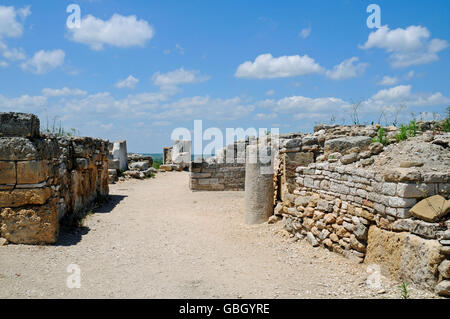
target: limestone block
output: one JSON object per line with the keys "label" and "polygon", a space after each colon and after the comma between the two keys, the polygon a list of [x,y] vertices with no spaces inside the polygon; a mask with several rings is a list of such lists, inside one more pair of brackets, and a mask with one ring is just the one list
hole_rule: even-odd
{"label": "limestone block", "polygon": [[146,162],[137,162],[130,164],[130,166],[131,170],[144,171],[148,169],[149,167],[148,163]]}
{"label": "limestone block", "polygon": [[0,161],[8,161],[44,159],[48,159],[59,156],[60,149],[56,139],[30,139],[22,137],[0,137]]}
{"label": "limestone block", "polygon": [[424,199],[411,208],[410,212],[414,217],[430,222],[436,221],[447,214],[450,210],[450,200],[446,200],[443,196],[435,195]]}
{"label": "limestone block", "polygon": [[421,181],[422,176],[421,176],[420,172],[413,168],[392,168],[384,173],[384,180],[388,182],[414,182]]}
{"label": "limestone block", "polygon": [[383,230],[374,225],[369,228],[366,264],[379,264],[382,268],[382,272],[398,280],[414,283],[420,287],[429,289],[433,289],[437,282],[438,267],[445,257],[440,251],[440,245],[438,241],[424,239],[406,232],[399,233]]}
{"label": "limestone block", "polygon": [[3,209],[0,214],[0,237],[6,238],[9,242],[19,244],[51,244],[56,242],[58,237],[59,229],[58,213],[54,204],[45,206],[33,208],[34,209],[25,209],[13,210],[9,208]]}
{"label": "limestone block", "polygon": [[42,188],[38,189],[30,189],[32,190],[24,189],[18,189],[11,191],[0,191],[0,208],[11,207],[18,207],[28,205],[41,205],[45,203],[51,195],[51,191],[50,188]]}
{"label": "limestone block", "polygon": [[16,184],[16,167],[15,162],[9,161],[0,161],[0,184]]}
{"label": "limestone block", "polygon": [[40,132],[40,122],[38,117],[32,114],[9,112],[11,113],[0,113],[0,137],[35,137],[39,136]]}
{"label": "limestone block", "polygon": [[369,146],[371,142],[371,138],[366,136],[348,136],[350,137],[345,137],[328,140],[324,143],[326,153],[338,152],[343,153],[348,150],[354,147],[358,147],[363,150]]}
{"label": "limestone block", "polygon": [[435,288],[435,293],[441,296],[443,296],[450,297],[450,280],[442,280]]}
{"label": "limestone block", "polygon": [[49,176],[49,169],[48,162],[44,161],[18,161],[17,164],[17,184],[34,184],[39,183],[46,180]]}
{"label": "limestone block", "polygon": [[114,159],[119,160],[120,164],[120,169],[124,171],[128,170],[128,161],[127,146],[126,141],[120,141],[114,143],[112,154],[113,154]]}
{"label": "limestone block", "polygon": [[445,278],[450,278],[450,260],[444,260],[440,265],[438,268],[440,274]]}
{"label": "limestone block", "polygon": [[425,197],[434,195],[435,188],[435,184],[427,184],[423,183],[419,184],[415,183],[398,183],[397,188],[397,195],[401,197],[410,198],[423,198]]}

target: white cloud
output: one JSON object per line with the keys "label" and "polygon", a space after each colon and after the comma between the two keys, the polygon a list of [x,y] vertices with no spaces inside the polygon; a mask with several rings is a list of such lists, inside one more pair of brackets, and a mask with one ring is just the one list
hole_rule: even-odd
{"label": "white cloud", "polygon": [[269,120],[277,118],[279,116],[275,113],[257,113],[254,118],[256,120]]}
{"label": "white cloud", "polygon": [[116,85],[117,88],[124,88],[135,89],[137,84],[139,83],[139,79],[136,78],[131,75],[130,75],[125,79],[123,80],[118,82]]}
{"label": "white cloud", "polygon": [[400,105],[420,107],[425,107],[443,105],[450,103],[450,98],[446,97],[441,92],[429,93],[416,93],[412,92],[412,85],[400,85],[392,88],[380,90],[370,98],[362,103],[362,107],[368,111],[377,111],[386,108],[391,108]]}
{"label": "white cloud", "polygon": [[426,27],[412,25],[405,29],[399,28],[390,31],[389,26],[384,26],[369,34],[368,40],[360,48],[364,49],[377,48],[383,49],[390,54],[389,58],[392,67],[407,67],[413,65],[418,65],[433,62],[439,59],[437,53],[443,50],[449,46],[447,41],[439,39],[430,39],[431,34]]}
{"label": "white cloud", "polygon": [[234,120],[247,117],[254,110],[254,106],[247,103],[249,102],[239,97],[235,97],[227,99],[217,98],[212,98],[208,96],[196,96],[183,98],[171,103],[167,104],[161,106],[162,112],[152,116],[157,119],[164,119],[192,120],[200,118],[211,120]]}
{"label": "white cloud", "polygon": [[115,13],[110,19],[105,21],[90,15],[87,16],[82,19],[80,27],[69,29],[69,38],[73,41],[88,45],[94,50],[101,50],[106,45],[114,46],[122,48],[137,46],[144,46],[146,42],[154,36],[154,29],[146,20],[138,20],[136,16],[123,16]]}
{"label": "white cloud", "polygon": [[23,95],[19,97],[11,98],[6,97],[0,94],[0,111],[23,111],[34,112],[41,109],[47,105],[47,98],[43,96],[35,96]]}
{"label": "white cloud", "polygon": [[[6,59],[11,61],[24,60],[26,56],[22,48],[18,49],[16,48],[10,49],[1,39],[8,38],[18,38],[22,36],[24,28],[24,24],[26,17],[30,15],[31,11],[29,6],[20,9],[16,9],[11,6],[7,7],[3,6],[0,6],[0,52],[2,56]],[[6,67],[9,65],[7,62],[3,62],[1,67]]]}
{"label": "white cloud", "polygon": [[29,71],[36,74],[43,74],[63,65],[65,58],[65,53],[63,50],[59,50],[47,51],[43,50],[36,52],[32,58],[21,64],[22,70]]}
{"label": "white cloud", "polygon": [[3,57],[11,61],[24,60],[26,59],[26,55],[22,48],[18,48],[20,49],[15,48],[11,49],[5,48],[3,52]]}
{"label": "white cloud", "polygon": [[357,77],[363,74],[368,65],[367,63],[357,63],[360,59],[357,57],[352,57],[352,58],[345,60],[338,65],[337,65],[331,70],[326,71],[326,76],[334,80],[346,79],[347,78]]}
{"label": "white cloud", "polygon": [[400,85],[395,87],[381,90],[375,94],[372,98],[375,100],[392,101],[396,101],[409,97],[411,93],[411,85]]}
{"label": "white cloud", "polygon": [[0,68],[7,68],[9,65],[6,61],[0,61]]}
{"label": "white cloud", "polygon": [[292,97],[287,97],[277,100],[266,100],[259,103],[256,105],[263,107],[268,107],[272,109],[277,112],[284,113],[310,113],[331,111],[335,111],[343,107],[348,105],[348,103],[341,99],[333,97],[317,98],[313,98],[301,96],[290,96]]}
{"label": "white cloud", "polygon": [[73,96],[83,96],[87,95],[87,92],[79,89],[72,89],[65,87],[61,89],[56,89],[44,88],[41,93],[45,96],[52,97]]}
{"label": "white cloud", "polygon": [[304,39],[305,39],[310,36],[311,32],[311,28],[309,27],[307,28],[305,28],[300,31],[299,36]]}
{"label": "white cloud", "polygon": [[275,94],[275,90],[271,90],[273,89],[266,91],[266,96],[271,96]]}
{"label": "white cloud", "polygon": [[380,82],[377,83],[380,85],[389,86],[394,85],[398,83],[398,79],[397,77],[385,76],[384,76]]}
{"label": "white cloud", "polygon": [[157,72],[153,74],[152,79],[153,83],[158,86],[163,87],[174,87],[181,84],[189,84],[203,82],[209,80],[210,77],[205,75],[200,75],[199,71],[195,70],[186,70],[183,68],[181,68],[170,72],[164,73]]}
{"label": "white cloud", "polygon": [[234,75],[239,78],[254,78],[258,79],[273,78],[283,78],[304,75],[314,73],[320,73],[324,71],[322,67],[318,64],[313,59],[306,55],[302,56],[297,55],[291,56],[283,56],[275,58],[270,54],[262,54],[257,57],[254,62],[247,61],[240,65]]}
{"label": "white cloud", "polygon": [[7,6],[0,6],[0,38],[4,37],[8,37],[17,38],[22,36],[23,32],[23,23],[27,16],[31,15],[31,11],[29,6],[20,9],[16,9],[11,6],[5,7]]}

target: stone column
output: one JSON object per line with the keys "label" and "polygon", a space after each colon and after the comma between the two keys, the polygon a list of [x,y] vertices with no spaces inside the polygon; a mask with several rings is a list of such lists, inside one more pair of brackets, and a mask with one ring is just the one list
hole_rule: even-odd
{"label": "stone column", "polygon": [[114,144],[112,153],[115,160],[119,160],[120,164],[120,169],[124,171],[128,170],[128,159],[127,146],[126,141],[121,141],[119,142],[115,142]]}
{"label": "stone column", "polygon": [[274,190],[273,181],[273,152],[270,146],[261,148],[262,152],[262,156],[258,156],[258,145],[249,145],[247,148],[246,161],[245,184],[245,224],[257,224],[266,222],[273,213],[274,208],[273,203]]}

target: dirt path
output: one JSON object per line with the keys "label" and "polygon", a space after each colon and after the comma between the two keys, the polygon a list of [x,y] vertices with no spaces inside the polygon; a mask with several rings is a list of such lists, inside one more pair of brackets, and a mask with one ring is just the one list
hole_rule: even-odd
{"label": "dirt path", "polygon": [[[86,227],[79,233],[63,233],[57,245],[44,247],[15,245],[0,247],[0,298],[213,298],[399,298],[398,284],[384,281],[384,293],[368,288],[365,283],[367,276],[366,265],[357,264],[322,248],[313,248],[304,242],[295,242],[286,235],[280,224],[251,226],[243,225],[243,192],[192,192],[188,190],[188,173],[164,173],[151,180],[141,181],[129,181],[111,186],[112,203],[87,218]],[[71,264],[79,265],[81,272],[81,289],[69,289],[66,284],[68,274],[67,267]],[[421,291],[411,290],[412,297],[423,297],[432,295]]]}

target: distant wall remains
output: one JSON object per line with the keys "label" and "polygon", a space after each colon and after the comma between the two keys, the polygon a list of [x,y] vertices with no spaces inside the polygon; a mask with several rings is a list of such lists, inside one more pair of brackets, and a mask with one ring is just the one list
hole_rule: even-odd
{"label": "distant wall remains", "polygon": [[245,164],[241,163],[221,163],[223,164],[205,162],[197,163],[192,162],[190,166],[190,189],[196,191],[243,191],[245,188]]}
{"label": "distant wall remains", "polygon": [[82,217],[86,210],[96,201],[108,195],[108,141],[86,137],[69,137],[41,136],[39,132],[39,120],[35,115],[19,113],[0,113],[0,237],[6,238],[10,243],[25,244],[44,244],[55,243],[58,237],[60,221],[64,220],[70,222]]}

